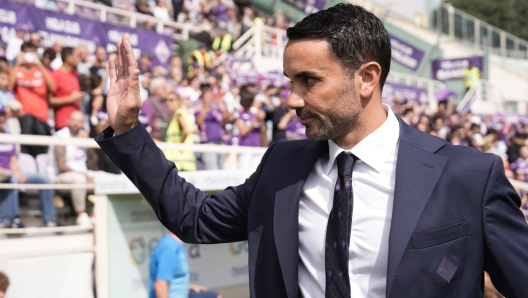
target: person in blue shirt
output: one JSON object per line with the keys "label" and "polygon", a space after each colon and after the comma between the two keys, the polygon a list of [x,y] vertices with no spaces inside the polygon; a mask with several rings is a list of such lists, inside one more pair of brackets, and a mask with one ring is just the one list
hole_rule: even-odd
{"label": "person in blue shirt", "polygon": [[209,291],[204,287],[190,284],[190,276],[189,267],[186,256],[186,251],[184,243],[175,235],[169,232],[165,234],[155,247],[152,254],[150,264],[150,287],[149,298],[222,298],[217,292]]}

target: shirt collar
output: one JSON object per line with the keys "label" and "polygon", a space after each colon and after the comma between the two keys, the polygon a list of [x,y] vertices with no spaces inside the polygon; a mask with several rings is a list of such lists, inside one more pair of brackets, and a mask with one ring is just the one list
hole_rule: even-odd
{"label": "shirt collar", "polygon": [[399,122],[391,109],[387,104],[382,104],[387,112],[387,117],[384,123],[377,129],[362,140],[350,150],[345,150],[332,140],[328,140],[329,148],[329,159],[325,169],[325,173],[329,174],[337,156],[344,151],[350,152],[356,156],[362,161],[378,172],[382,171],[383,166],[395,148],[399,138]]}

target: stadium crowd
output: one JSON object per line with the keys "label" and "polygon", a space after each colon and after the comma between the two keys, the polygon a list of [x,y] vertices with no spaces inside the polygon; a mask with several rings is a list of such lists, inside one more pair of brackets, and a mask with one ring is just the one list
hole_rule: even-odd
{"label": "stadium crowd", "polygon": [[[162,142],[266,147],[273,142],[306,138],[304,130],[295,113],[287,108],[286,101],[289,95],[289,81],[280,73],[259,73],[250,70],[242,71],[234,66],[252,62],[238,59],[231,55],[233,41],[256,23],[266,24],[283,30],[292,23],[289,15],[278,12],[273,15],[261,14],[243,1],[218,0],[214,1],[191,0],[166,2],[136,0],[134,10],[160,17],[159,7],[167,7],[168,18],[191,21],[204,29],[193,37],[200,42],[197,49],[187,57],[172,56],[168,67],[153,66],[151,53],[142,53],[139,58],[141,94],[143,103],[140,119],[154,140]],[[51,48],[43,48],[40,35],[20,23],[16,29],[17,33],[0,56],[0,129],[3,133],[39,135],[53,135],[59,138],[94,137],[108,126],[105,104],[109,81],[107,70],[109,57],[117,54],[100,47],[91,55],[83,44],[75,48],[65,47],[57,40]],[[396,96],[386,102],[401,119],[415,128],[434,135],[456,145],[469,146],[479,150],[496,154],[503,158],[506,174],[510,178],[528,182],[528,119],[522,115],[512,114],[479,115],[455,110],[453,93],[442,90],[437,93],[438,108],[434,110],[428,106]],[[121,173],[102,151],[72,145],[51,147],[0,144],[0,177],[3,182],[60,183],[80,184],[92,182],[96,177]],[[225,161],[223,154],[173,150],[166,150],[165,155],[183,171],[223,169]],[[18,193],[14,190],[1,190],[1,227],[23,227],[18,208]],[[86,207],[87,190],[79,189],[63,193],[71,196],[77,224],[89,226],[94,222]],[[24,168],[17,165],[20,153],[32,156],[39,162],[39,156],[45,156],[46,173],[24,174]],[[51,191],[41,191],[42,213],[45,226],[57,226]],[[262,156],[254,154],[240,154],[237,164],[240,169],[254,169]],[[527,208],[527,193],[519,191],[523,201],[523,208]]]}

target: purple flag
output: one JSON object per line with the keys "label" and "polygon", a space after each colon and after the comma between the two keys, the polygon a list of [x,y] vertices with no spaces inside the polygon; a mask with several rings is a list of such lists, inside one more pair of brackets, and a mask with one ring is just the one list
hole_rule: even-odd
{"label": "purple flag", "polygon": [[424,55],[424,52],[403,40],[393,35],[389,34],[391,45],[391,58],[395,61],[404,66],[414,71],[418,68]]}

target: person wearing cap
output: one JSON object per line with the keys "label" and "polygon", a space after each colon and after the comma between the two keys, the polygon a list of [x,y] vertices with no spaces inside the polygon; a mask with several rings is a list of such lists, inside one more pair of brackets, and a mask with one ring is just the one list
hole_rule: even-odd
{"label": "person wearing cap", "polygon": [[6,53],[6,57],[8,61],[14,62],[21,50],[21,45],[23,44],[26,33],[29,31],[29,25],[22,23],[20,23],[15,26],[16,35],[11,37],[7,42]]}
{"label": "person wearing cap", "polygon": [[[0,143],[0,182],[39,184],[49,184],[50,182],[47,176],[40,174],[28,174],[22,173],[22,169],[18,166],[18,155],[15,144],[9,143]],[[0,198],[1,202],[0,207],[1,211],[0,228],[23,228],[24,225],[20,218],[18,198],[18,189],[4,189],[0,191]],[[39,194],[42,212],[43,226],[48,227],[54,227],[60,224],[54,219],[55,213],[55,209],[53,200],[54,194],[52,189],[40,189]],[[0,104],[0,133],[9,133],[5,128],[7,118],[6,115],[6,108]]]}
{"label": "person wearing cap", "polygon": [[192,55],[189,58],[188,76],[189,78],[203,73],[212,69],[212,62],[211,57],[208,51],[206,43],[200,42],[197,50],[193,51]]}

